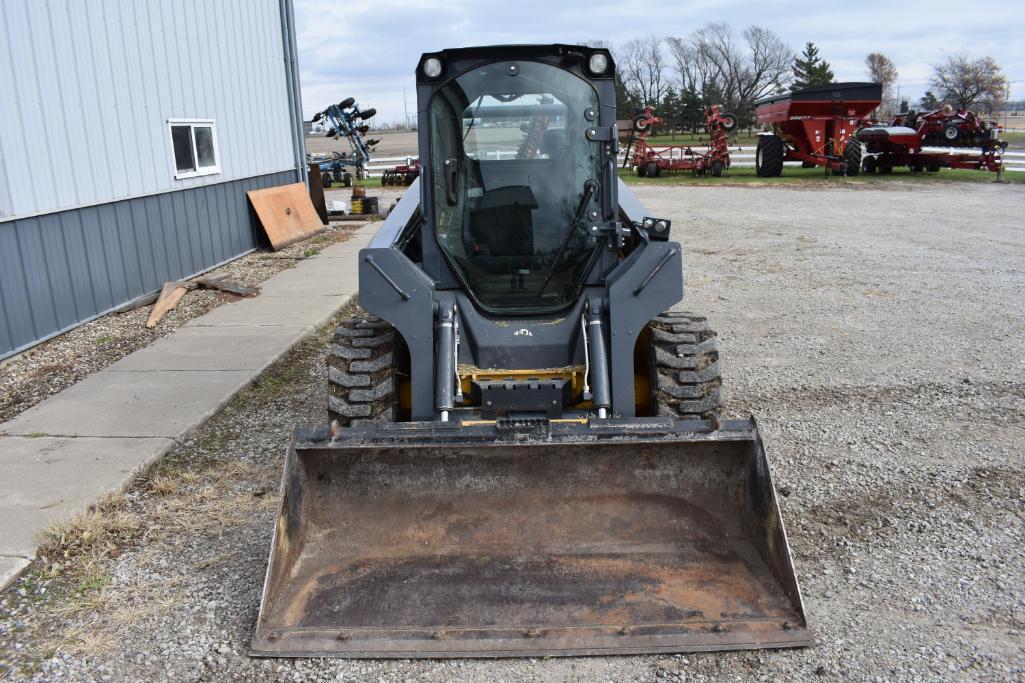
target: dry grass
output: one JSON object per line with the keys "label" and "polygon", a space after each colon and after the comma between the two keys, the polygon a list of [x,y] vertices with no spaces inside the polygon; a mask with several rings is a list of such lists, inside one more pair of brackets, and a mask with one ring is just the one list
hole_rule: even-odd
{"label": "dry grass", "polygon": [[121,546],[137,538],[142,528],[142,523],[138,515],[125,508],[123,495],[108,494],[85,511],[67,520],[53,520],[40,533],[39,555],[51,562],[82,559],[85,563],[118,554]]}

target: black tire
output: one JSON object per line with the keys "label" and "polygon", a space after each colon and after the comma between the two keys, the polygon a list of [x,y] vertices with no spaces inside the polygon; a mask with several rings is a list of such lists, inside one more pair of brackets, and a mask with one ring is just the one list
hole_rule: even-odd
{"label": "black tire", "polygon": [[953,123],[949,123],[944,126],[942,135],[945,142],[949,144],[958,142],[961,135],[960,127]]}
{"label": "black tire", "polygon": [[758,140],[756,151],[756,174],[760,177],[777,177],[781,175],[786,151],[783,140],[775,135],[761,135]]}
{"label": "black tire", "polygon": [[910,163],[908,166],[909,172],[914,173],[921,173],[924,169],[924,165],[917,163]]}
{"label": "black tire", "polygon": [[844,174],[848,176],[855,176],[859,175],[862,169],[863,159],[863,147],[860,141],[852,139],[847,142],[844,149]]}
{"label": "black tire", "polygon": [[397,369],[400,354],[405,351],[401,338],[391,325],[373,316],[343,321],[335,332],[327,360],[328,370],[328,416],[331,429],[376,421],[395,421],[398,416],[398,398]]}
{"label": "black tire", "polygon": [[332,184],[332,178],[330,172],[322,172],[321,179],[323,188],[330,188]]}
{"label": "black tire", "polygon": [[359,116],[361,119],[366,120],[371,118],[375,116],[377,112],[375,108],[371,108],[361,112]]}
{"label": "black tire", "polygon": [[725,132],[732,132],[738,128],[739,123],[735,114],[725,112],[720,115],[723,120],[721,124],[722,128]]}
{"label": "black tire", "polygon": [[893,167],[888,165],[879,165],[877,169],[879,175],[888,175],[892,174]]}
{"label": "black tire", "polygon": [[723,172],[724,168],[722,161],[718,160],[714,160],[711,165],[710,170],[712,176],[717,178],[721,177]]}
{"label": "black tire", "polygon": [[646,177],[646,164],[642,163],[635,166],[636,173],[638,177]]}
{"label": "black tire", "polygon": [[640,132],[646,132],[650,127],[650,122],[648,121],[648,117],[642,114],[642,115],[635,117],[632,124],[633,130]]}
{"label": "black tire", "polygon": [[344,187],[352,187],[352,174],[347,172],[342,176],[342,183]]}
{"label": "black tire", "polygon": [[690,313],[672,311],[663,313],[648,323],[651,354],[651,406],[653,414],[685,419],[704,419],[718,422],[721,405],[721,377],[718,362],[717,337],[705,318]]}
{"label": "black tire", "polygon": [[651,161],[646,164],[645,175],[648,177],[657,178],[660,174],[660,169],[655,162]]}
{"label": "black tire", "polygon": [[867,156],[863,161],[863,169],[864,173],[869,174],[875,174],[878,168],[878,163],[876,158],[872,156]]}
{"label": "black tire", "polygon": [[337,106],[341,109],[345,109],[351,107],[355,102],[355,97],[348,97],[341,101]]}

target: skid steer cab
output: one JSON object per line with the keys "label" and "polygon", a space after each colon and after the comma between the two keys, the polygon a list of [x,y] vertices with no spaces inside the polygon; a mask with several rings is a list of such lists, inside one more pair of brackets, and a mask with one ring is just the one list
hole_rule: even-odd
{"label": "skid steer cab", "polygon": [[682,249],[672,238],[672,219],[646,211],[618,178],[614,62],[606,49],[564,45],[463,48],[423,54],[416,70],[421,173],[359,257],[360,304],[367,314],[342,323],[333,337],[330,358],[327,426],[296,430],[286,460],[283,495],[253,648],[254,655],[335,655],[357,657],[420,657],[623,653],[795,646],[811,641],[765,454],[754,421],[721,421],[719,364],[715,333],[703,317],[668,310],[682,299]]}

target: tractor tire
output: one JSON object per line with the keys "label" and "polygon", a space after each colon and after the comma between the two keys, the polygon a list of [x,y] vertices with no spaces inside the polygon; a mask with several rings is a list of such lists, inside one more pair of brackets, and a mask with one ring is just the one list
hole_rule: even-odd
{"label": "tractor tire", "polygon": [[347,172],[343,175],[342,179],[342,183],[344,187],[352,187],[352,174]]}
{"label": "tractor tire", "polygon": [[330,188],[332,184],[332,178],[330,172],[323,172],[321,176],[322,188]]}
{"label": "tractor tire", "polygon": [[722,176],[724,168],[722,161],[718,160],[714,160],[711,165],[710,170],[712,176],[718,178]]}
{"label": "tractor tire", "polygon": [[958,142],[961,136],[961,132],[958,126],[953,123],[948,123],[943,130],[943,137],[945,142],[949,144]]}
{"label": "tractor tire", "polygon": [[398,414],[397,360],[402,348],[401,338],[391,325],[373,316],[344,320],[335,332],[327,360],[328,370],[328,417],[331,429],[378,421],[396,421]]}
{"label": "tractor tire", "polygon": [[877,171],[879,175],[888,175],[892,174],[893,170],[893,166],[887,165],[877,165]]}
{"label": "tractor tire", "polygon": [[720,115],[723,120],[721,124],[723,130],[728,133],[737,130],[739,123],[735,114],[725,112]]}
{"label": "tractor tire", "polygon": [[862,166],[865,174],[876,174],[878,167],[878,163],[876,157],[869,156],[864,158]]}
{"label": "tractor tire", "polygon": [[340,109],[346,109],[352,106],[355,102],[355,97],[348,97],[341,101],[338,105]]}
{"label": "tractor tire", "polygon": [[359,116],[362,120],[366,120],[376,116],[377,112],[375,108],[371,108],[361,112]]}
{"label": "tractor tire", "polygon": [[633,119],[632,127],[634,131],[639,132],[645,132],[649,129],[650,125],[648,121],[646,116],[642,114],[638,116]]}
{"label": "tractor tire", "polygon": [[648,162],[646,165],[646,170],[645,172],[647,177],[655,178],[659,177],[660,173],[660,169],[655,162]]}
{"label": "tractor tire", "polygon": [[646,164],[641,163],[636,166],[635,170],[638,177],[646,177]]}
{"label": "tractor tire", "polygon": [[848,176],[856,176],[861,173],[863,162],[863,147],[861,142],[857,140],[849,140],[844,149],[844,174]]}
{"label": "tractor tire", "polygon": [[721,377],[718,362],[717,336],[705,318],[684,312],[668,311],[649,322],[651,358],[651,407],[653,415],[687,419],[706,419],[718,422],[721,405]]}
{"label": "tractor tire", "polygon": [[786,152],[783,140],[775,135],[761,135],[758,140],[755,163],[757,177],[779,177],[782,172],[784,159]]}

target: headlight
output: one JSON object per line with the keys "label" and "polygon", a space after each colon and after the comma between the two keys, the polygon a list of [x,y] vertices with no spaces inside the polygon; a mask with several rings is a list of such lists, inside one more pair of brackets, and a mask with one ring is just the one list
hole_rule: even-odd
{"label": "headlight", "polygon": [[424,61],[423,70],[425,75],[430,78],[436,78],[442,74],[442,63],[440,59],[436,57],[430,57]]}
{"label": "headlight", "polygon": [[608,56],[602,52],[595,52],[591,54],[588,62],[588,66],[591,73],[597,75],[605,73],[609,65]]}

